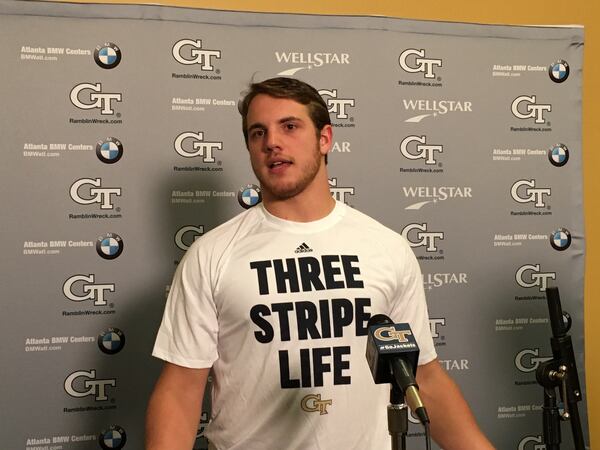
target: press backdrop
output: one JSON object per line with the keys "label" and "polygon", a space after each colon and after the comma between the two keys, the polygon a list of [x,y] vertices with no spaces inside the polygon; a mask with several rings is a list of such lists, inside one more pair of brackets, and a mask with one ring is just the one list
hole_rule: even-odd
{"label": "press backdrop", "polygon": [[[173,272],[183,253],[196,238],[261,199],[248,163],[236,103],[248,82],[279,75],[299,77],[318,88],[330,107],[335,142],[329,162],[331,195],[405,235],[421,263],[435,341],[441,361],[462,388],[484,430],[499,448],[537,449],[540,445],[542,389],[535,383],[535,368],[551,355],[544,288],[556,284],[573,319],[572,333],[584,396],[583,333],[583,233],[581,167],[581,97],[583,30],[577,27],[516,27],[424,22],[385,18],[242,13],[145,6],[75,5],[1,1],[0,6],[1,98],[4,210],[2,267],[4,280],[2,325],[14,342],[3,347],[3,440],[8,448],[142,448],[144,406],[160,366],[149,355]],[[419,426],[411,425],[411,449],[423,444]],[[569,432],[564,428],[565,447],[570,445]],[[207,445],[199,436],[197,449]]]}

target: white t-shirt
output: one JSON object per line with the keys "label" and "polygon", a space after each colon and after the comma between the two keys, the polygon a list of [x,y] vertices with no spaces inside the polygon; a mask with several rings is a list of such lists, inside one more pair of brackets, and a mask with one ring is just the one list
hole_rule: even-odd
{"label": "white t-shirt", "polygon": [[389,448],[386,407],[389,402],[389,384],[375,385],[365,357],[367,321],[372,314],[387,314],[393,321],[409,323],[420,348],[419,364],[430,363],[436,356],[430,331],[420,269],[409,245],[400,235],[339,201],[332,212],[323,219],[307,223],[290,222],[271,215],[260,205],[248,210],[199,238],[186,253],[175,274],[153,355],[178,365],[194,368],[213,368],[212,412],[206,435],[217,449],[265,450],[272,449],[378,449]]}

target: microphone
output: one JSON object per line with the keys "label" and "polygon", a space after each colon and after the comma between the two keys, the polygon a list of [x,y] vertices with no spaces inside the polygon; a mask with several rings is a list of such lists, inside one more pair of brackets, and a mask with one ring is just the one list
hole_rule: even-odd
{"label": "microphone", "polygon": [[427,412],[419,394],[418,384],[415,379],[419,353],[419,349],[414,336],[408,324],[395,324],[387,315],[377,314],[370,318],[367,325],[368,332],[366,356],[375,384],[391,383],[403,391],[407,403],[423,425],[430,422]]}

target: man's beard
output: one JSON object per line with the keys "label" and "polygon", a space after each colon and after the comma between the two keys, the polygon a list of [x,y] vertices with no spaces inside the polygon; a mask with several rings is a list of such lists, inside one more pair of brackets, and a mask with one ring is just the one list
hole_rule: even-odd
{"label": "man's beard", "polygon": [[260,183],[262,190],[268,192],[273,200],[285,200],[294,197],[304,191],[312,182],[315,178],[320,168],[322,156],[317,145],[312,155],[314,156],[309,162],[298,180],[287,182],[283,182],[271,179],[267,176],[263,178],[253,166],[254,172]]}

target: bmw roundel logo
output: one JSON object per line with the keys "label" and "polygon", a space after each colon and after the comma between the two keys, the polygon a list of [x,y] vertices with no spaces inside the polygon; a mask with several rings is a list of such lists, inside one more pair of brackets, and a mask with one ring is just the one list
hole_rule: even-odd
{"label": "bmw roundel logo", "polygon": [[571,234],[566,228],[559,228],[553,232],[550,236],[550,241],[551,245],[555,250],[562,251],[566,250],[571,244],[572,239]]}
{"label": "bmw roundel logo", "polygon": [[99,45],[95,48],[94,55],[94,59],[98,66],[105,69],[111,69],[116,67],[120,63],[122,55],[119,47],[114,44],[110,42],[106,42],[105,44]]}
{"label": "bmw roundel logo", "polygon": [[98,438],[99,443],[101,448],[105,450],[118,450],[122,449],[125,445],[127,439],[126,434],[124,429],[117,425],[112,425],[106,430],[102,431]]}
{"label": "bmw roundel logo", "polygon": [[107,164],[111,164],[115,163],[120,160],[123,154],[123,146],[121,142],[117,139],[113,137],[109,137],[104,140],[97,143],[96,148],[96,154],[99,160]]}
{"label": "bmw roundel logo", "polygon": [[243,208],[248,209],[256,205],[261,202],[262,197],[261,196],[260,188],[254,184],[250,184],[238,190],[238,202]]}
{"label": "bmw roundel logo", "polygon": [[551,80],[557,83],[561,83],[565,81],[568,77],[570,71],[569,66],[566,61],[562,60],[558,60],[558,61],[550,65],[548,70],[549,74]]}
{"label": "bmw roundel logo", "polygon": [[565,144],[555,144],[552,148],[548,150],[548,157],[551,164],[557,167],[561,167],[568,163],[569,155],[569,151]]}
{"label": "bmw roundel logo", "polygon": [[114,233],[108,233],[103,236],[99,236],[96,242],[96,248],[97,252],[102,258],[110,260],[117,258],[122,253],[124,245],[122,238],[118,235]]}
{"label": "bmw roundel logo", "polygon": [[98,337],[97,343],[99,348],[103,353],[111,355],[115,354],[121,351],[125,344],[125,337],[122,331],[117,328],[113,328],[111,327],[101,333]]}

